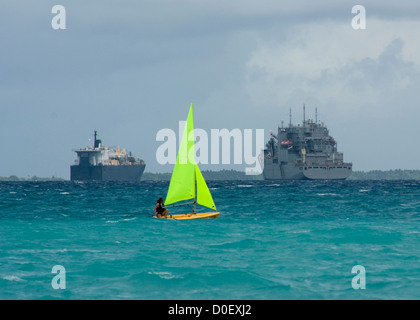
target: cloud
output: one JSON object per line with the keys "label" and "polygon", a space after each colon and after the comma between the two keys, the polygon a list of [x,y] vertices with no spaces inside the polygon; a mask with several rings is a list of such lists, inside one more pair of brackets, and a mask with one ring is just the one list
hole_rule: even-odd
{"label": "cloud", "polygon": [[[290,29],[288,38],[280,42],[270,42],[260,41],[259,47],[253,52],[247,63],[247,89],[255,104],[259,102],[261,106],[261,113],[274,116],[272,125],[279,125],[280,119],[288,120],[288,108],[294,109],[294,124],[301,119],[295,120],[296,109],[300,110],[302,104],[306,103],[308,113],[313,111],[317,107],[323,121],[327,124],[333,136],[336,137],[347,161],[353,161],[357,170],[406,168],[419,168],[416,159],[420,154],[409,146],[418,145],[417,137],[412,131],[420,117],[420,108],[418,108],[418,89],[420,85],[420,43],[415,39],[420,27],[420,21],[368,19],[367,30],[352,30],[350,23],[318,22],[297,25]],[[398,152],[392,152],[392,147],[398,147]]]}
{"label": "cloud", "polygon": [[[0,36],[3,47],[0,69],[0,137],[3,147],[15,156],[3,159],[0,175],[17,174],[55,175],[68,176],[68,166],[75,160],[71,149],[84,145],[94,129],[98,130],[105,144],[121,144],[146,160],[149,171],[162,170],[154,161],[156,148],[155,134],[161,128],[176,128],[179,120],[183,120],[190,102],[196,105],[197,124],[204,128],[269,128],[288,116],[288,107],[297,108],[306,102],[308,112],[316,106],[322,119],[334,126],[345,120],[360,126],[361,114],[367,121],[378,117],[399,119],[399,129],[407,128],[407,116],[400,115],[396,110],[418,115],[412,102],[416,100],[419,81],[420,50],[417,44],[419,22],[414,20],[419,9],[416,1],[364,1],[367,11],[367,31],[356,31],[351,28],[353,2],[325,0],[321,2],[264,0],[260,1],[232,0],[155,0],[112,2],[72,0],[63,0],[60,4],[65,6],[67,14],[67,31],[53,31],[51,26],[53,2],[3,1],[0,16]],[[345,134],[345,125],[331,130],[344,145],[353,145],[339,136]],[[46,163],[43,145],[54,151],[53,160]],[[30,166],[26,161],[28,153],[32,156]]]}
{"label": "cloud", "polygon": [[416,30],[420,30],[420,21],[389,21],[370,19],[367,30],[353,30],[349,24],[319,23],[303,24],[292,28],[287,39],[279,43],[268,43],[262,42],[257,50],[253,52],[247,64],[248,89],[254,100],[284,106],[299,102],[298,105],[315,97],[318,103],[323,105],[335,103],[344,112],[351,107],[353,113],[356,101],[361,108],[367,104],[378,105],[389,94],[408,87],[418,80],[420,68],[420,43],[415,40]]}

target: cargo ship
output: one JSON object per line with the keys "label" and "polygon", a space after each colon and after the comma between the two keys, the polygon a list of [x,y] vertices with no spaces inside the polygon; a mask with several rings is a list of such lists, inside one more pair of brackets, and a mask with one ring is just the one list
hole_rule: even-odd
{"label": "cargo ship", "polygon": [[142,160],[131,155],[131,152],[127,152],[125,148],[121,149],[120,145],[113,149],[102,145],[102,141],[97,138],[97,131],[94,131],[94,145],[86,148],[72,150],[77,153],[77,158],[74,165],[71,165],[70,172],[71,181],[111,181],[134,182],[138,182],[140,181],[145,168],[145,162]]}
{"label": "cargo ship", "polygon": [[305,120],[305,105],[303,108],[303,124],[292,125],[290,109],[290,119],[288,128],[283,125],[278,128],[277,135],[272,133],[264,151],[264,166],[263,175],[265,180],[299,180],[303,179],[318,180],[343,180],[349,177],[352,172],[352,163],[346,163],[343,159],[343,153],[337,151],[337,141],[330,135],[326,126],[318,121],[316,111],[315,120]]}

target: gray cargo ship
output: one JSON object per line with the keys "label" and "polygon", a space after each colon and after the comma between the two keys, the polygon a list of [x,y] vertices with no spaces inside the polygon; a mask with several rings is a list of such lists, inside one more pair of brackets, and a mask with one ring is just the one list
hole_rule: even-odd
{"label": "gray cargo ship", "polygon": [[323,123],[319,123],[316,114],[315,121],[305,119],[305,105],[303,108],[303,124],[292,125],[290,112],[290,119],[288,128],[283,126],[278,128],[278,135],[272,133],[264,151],[264,166],[263,175],[265,180],[284,180],[282,179],[295,180],[307,179],[316,180],[343,180],[349,177],[352,172],[352,163],[345,163],[343,159],[343,153],[337,152],[337,142],[329,134],[328,130]]}
{"label": "gray cargo ship", "polygon": [[114,149],[102,145],[102,141],[97,139],[97,133],[95,130],[94,135],[94,143],[93,147],[89,147],[82,149],[72,150],[77,153],[77,159],[74,165],[71,166],[71,181],[114,181],[139,182],[146,166],[144,161],[133,156],[124,149],[118,146]]}

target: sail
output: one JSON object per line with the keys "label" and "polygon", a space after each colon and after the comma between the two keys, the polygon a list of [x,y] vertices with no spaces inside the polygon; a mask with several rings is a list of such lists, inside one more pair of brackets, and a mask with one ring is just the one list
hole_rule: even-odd
{"label": "sail", "polygon": [[191,104],[186,124],[184,128],[183,134],[175,166],[172,175],[167,195],[165,201],[167,205],[177,202],[196,198],[195,197],[195,164],[196,166],[195,157],[194,139],[193,110],[193,104]]}
{"label": "sail", "polygon": [[195,165],[196,172],[197,188],[197,203],[201,205],[205,206],[214,210],[217,210],[210,192],[202,174],[198,166],[199,165]]}

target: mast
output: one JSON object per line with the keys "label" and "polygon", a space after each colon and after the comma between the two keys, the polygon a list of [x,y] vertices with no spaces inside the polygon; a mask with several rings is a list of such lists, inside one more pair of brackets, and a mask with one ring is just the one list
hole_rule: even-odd
{"label": "mast", "polygon": [[317,108],[315,108],[315,122],[317,125],[318,121],[318,117]]}
{"label": "mast", "polygon": [[292,112],[290,107],[289,109],[289,127],[293,126],[292,125]]}
{"label": "mast", "polygon": [[196,167],[194,170],[194,185],[195,191],[194,206],[193,213],[195,214],[197,212],[196,207],[197,207],[198,193],[197,195],[198,191],[197,184]]}
{"label": "mast", "polygon": [[94,147],[95,149],[100,147],[101,143],[102,143],[101,140],[97,139],[97,132],[95,129],[94,134]]}
{"label": "mast", "polygon": [[303,104],[303,127],[305,127],[305,104]]}

